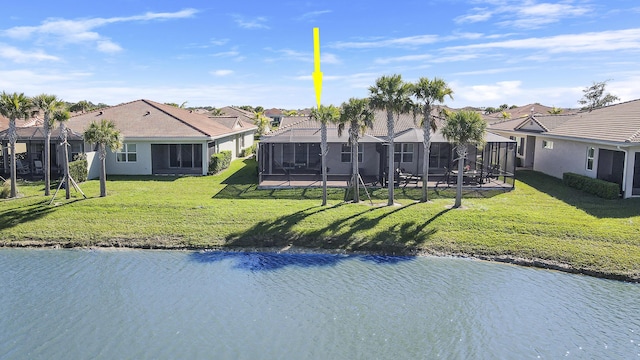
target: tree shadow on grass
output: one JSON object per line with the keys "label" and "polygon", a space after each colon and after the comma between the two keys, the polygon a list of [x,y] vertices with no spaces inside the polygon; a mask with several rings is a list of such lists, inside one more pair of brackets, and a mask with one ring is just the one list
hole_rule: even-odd
{"label": "tree shadow on grass", "polygon": [[[284,248],[291,246],[313,249],[323,249],[372,252],[390,255],[412,255],[425,242],[437,232],[436,228],[430,226],[433,221],[452,209],[445,209],[422,222],[409,221],[396,223],[387,228],[372,234],[362,235],[378,225],[381,220],[391,215],[405,211],[413,211],[412,207],[418,204],[415,203],[388,211],[389,207],[372,207],[347,217],[333,221],[316,230],[308,232],[294,230],[295,225],[309,217],[314,216],[324,211],[330,211],[336,207],[314,207],[283,216],[271,221],[264,221],[257,224],[249,230],[229,235],[224,246],[246,248],[254,247],[261,248],[265,247]],[[367,260],[382,262],[393,262],[404,261],[395,257],[391,260],[374,257]]]}
{"label": "tree shadow on grass", "polygon": [[541,192],[564,202],[569,205],[582,210],[589,214],[598,218],[628,218],[636,216],[640,216],[640,199],[636,198],[630,199],[623,199],[607,200],[567,186],[561,180],[539,172],[530,170],[519,170],[517,175],[518,181],[522,182]]}
{"label": "tree shadow on grass", "polygon": [[[43,199],[42,201],[22,207],[0,211],[0,230],[8,229],[17,225],[37,220],[54,211],[55,211],[55,207],[49,205],[50,199]],[[78,200],[73,200],[68,203],[70,203]]]}

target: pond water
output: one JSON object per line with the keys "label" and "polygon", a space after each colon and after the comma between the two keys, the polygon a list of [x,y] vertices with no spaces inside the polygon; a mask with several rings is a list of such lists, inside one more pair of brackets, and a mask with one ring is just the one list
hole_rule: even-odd
{"label": "pond water", "polygon": [[640,285],[488,262],[452,258],[258,253],[118,250],[60,250],[0,249],[0,359],[112,359],[117,358],[164,359],[429,359],[433,358],[516,359],[640,359]]}

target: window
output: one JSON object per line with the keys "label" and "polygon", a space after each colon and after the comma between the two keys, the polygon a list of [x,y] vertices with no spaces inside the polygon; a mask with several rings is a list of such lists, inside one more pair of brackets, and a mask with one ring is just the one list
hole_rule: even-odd
{"label": "window", "polygon": [[116,158],[117,162],[136,162],[137,160],[136,144],[134,144],[128,143],[130,144],[125,143],[122,147],[116,154]]}
{"label": "window", "polygon": [[83,153],[83,144],[81,143],[71,143],[71,158],[72,160],[76,160],[79,155]]}
{"label": "window", "polygon": [[413,162],[413,145],[415,144],[409,143],[399,143],[394,145],[394,162]]}
{"label": "window", "polygon": [[587,158],[586,169],[589,170],[593,170],[594,164],[595,152],[595,148],[593,147],[588,147],[587,150]]}
{"label": "window", "polygon": [[202,167],[202,144],[169,144],[169,166],[172,168],[197,168]]}
{"label": "window", "polygon": [[[351,145],[347,144],[342,144],[341,151],[341,162],[351,162]],[[360,142],[358,145],[358,162],[362,162],[364,145]]]}
{"label": "window", "polygon": [[553,141],[551,141],[543,140],[542,143],[544,149],[553,149]]}

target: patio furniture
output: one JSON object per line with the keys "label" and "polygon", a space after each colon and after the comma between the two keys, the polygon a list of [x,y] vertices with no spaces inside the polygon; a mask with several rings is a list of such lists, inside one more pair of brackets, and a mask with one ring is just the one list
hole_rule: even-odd
{"label": "patio furniture", "polygon": [[44,173],[42,161],[38,160],[35,160],[34,163],[34,170],[36,174],[42,174]]}
{"label": "patio furniture", "polygon": [[417,185],[418,183],[421,179],[420,177],[407,172],[403,169],[399,168],[396,171],[398,186],[399,186],[404,183],[403,187],[406,187],[408,183],[413,183]]}
{"label": "patio furniture", "polygon": [[30,171],[29,167],[25,164],[24,165],[20,159],[17,159],[16,162],[16,172],[21,175],[25,175],[30,173]]}

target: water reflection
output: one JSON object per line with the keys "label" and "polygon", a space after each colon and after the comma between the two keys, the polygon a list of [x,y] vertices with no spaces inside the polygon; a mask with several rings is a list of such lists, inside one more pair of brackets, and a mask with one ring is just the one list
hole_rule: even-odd
{"label": "water reflection", "polygon": [[338,254],[290,253],[258,252],[238,252],[216,251],[200,251],[195,252],[190,255],[191,260],[201,263],[215,263],[223,261],[232,261],[234,269],[254,271],[272,271],[287,267],[293,266],[306,268],[311,267],[325,267],[334,266],[342,261],[350,259],[355,259],[380,265],[387,264],[395,264],[412,260],[416,257],[407,256],[368,255]]}

